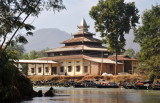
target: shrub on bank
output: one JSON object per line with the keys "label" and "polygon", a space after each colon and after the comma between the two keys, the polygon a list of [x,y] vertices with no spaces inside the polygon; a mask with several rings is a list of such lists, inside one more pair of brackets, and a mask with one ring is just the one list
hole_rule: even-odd
{"label": "shrub on bank", "polygon": [[14,60],[16,60],[11,58],[15,58],[12,52],[12,55],[4,53],[0,55],[0,103],[13,103],[18,102],[27,98],[31,98],[35,92],[33,90],[32,84],[30,80],[21,73],[19,71],[17,67],[15,66],[17,65]]}
{"label": "shrub on bank", "polygon": [[[5,69],[2,71],[0,71],[0,76],[1,80],[0,83],[0,103],[12,103],[22,101],[22,100],[31,98],[37,94],[33,91],[33,87],[31,81],[22,74],[19,72],[15,70],[12,71],[10,68],[10,72],[6,73],[3,73],[7,70]],[[15,73],[16,72],[18,73]]]}

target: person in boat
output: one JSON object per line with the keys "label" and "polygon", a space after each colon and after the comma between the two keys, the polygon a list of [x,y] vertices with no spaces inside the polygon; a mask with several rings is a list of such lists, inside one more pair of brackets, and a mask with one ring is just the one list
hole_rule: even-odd
{"label": "person in boat", "polygon": [[157,81],[156,84],[159,84],[159,81]]}
{"label": "person in boat", "polygon": [[44,94],[44,96],[48,96],[51,97],[55,95],[55,92],[53,88],[52,89],[52,85],[49,90]]}
{"label": "person in boat", "polygon": [[120,81],[119,83],[119,87],[120,89],[122,85],[122,81]]}
{"label": "person in boat", "polygon": [[52,85],[49,90],[53,90]]}

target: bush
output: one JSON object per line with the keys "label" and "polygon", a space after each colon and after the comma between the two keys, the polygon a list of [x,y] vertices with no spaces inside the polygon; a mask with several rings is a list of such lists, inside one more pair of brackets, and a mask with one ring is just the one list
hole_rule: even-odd
{"label": "bush", "polygon": [[12,54],[12,55],[4,53],[0,55],[0,103],[11,103],[18,102],[26,98],[27,97],[32,97],[33,88],[32,85],[31,81],[27,78],[21,73],[19,71],[17,67],[16,66],[15,59],[11,59],[14,58],[13,53]]}

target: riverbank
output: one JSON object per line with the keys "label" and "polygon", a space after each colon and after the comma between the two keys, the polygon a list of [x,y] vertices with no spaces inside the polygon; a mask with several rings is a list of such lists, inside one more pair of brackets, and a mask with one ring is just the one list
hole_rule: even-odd
{"label": "riverbank", "polygon": [[[111,88],[100,88],[102,89],[96,88],[75,88],[71,87],[67,88],[63,87],[54,87],[54,88],[57,92],[55,97],[35,97],[31,100],[27,101],[23,101],[22,103],[59,103],[97,103],[101,102],[108,103],[159,103],[160,99],[159,97],[160,93],[160,91],[150,90],[139,90],[129,89]],[[45,92],[45,91],[49,89],[51,87],[37,87],[33,89],[36,91],[41,90]],[[59,96],[60,95],[62,96]]]}
{"label": "riverbank", "polygon": [[28,78],[34,82],[39,81],[37,80],[43,81],[50,80],[48,81],[53,80],[55,80],[59,82],[62,82],[70,80],[74,80],[78,82],[85,80],[91,80],[98,79],[98,80],[100,79],[107,80],[111,82],[115,82],[113,81],[117,82],[124,81],[136,82],[138,80],[145,81],[146,79],[145,77],[137,75],[120,75],[106,76],[96,75],[92,76],[94,75],[80,76],[58,76],[60,75],[52,76],[39,76],[35,75],[37,76],[27,76]]}

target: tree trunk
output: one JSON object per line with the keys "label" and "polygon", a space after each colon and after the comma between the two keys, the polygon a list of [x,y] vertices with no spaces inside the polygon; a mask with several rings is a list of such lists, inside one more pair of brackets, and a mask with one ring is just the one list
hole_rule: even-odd
{"label": "tree trunk", "polygon": [[115,75],[117,75],[117,49],[116,51],[115,62],[116,62],[115,65]]}
{"label": "tree trunk", "polygon": [[100,75],[102,75],[103,63],[103,50],[101,53],[101,57],[102,61],[101,59],[101,64]]}

